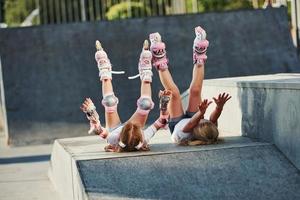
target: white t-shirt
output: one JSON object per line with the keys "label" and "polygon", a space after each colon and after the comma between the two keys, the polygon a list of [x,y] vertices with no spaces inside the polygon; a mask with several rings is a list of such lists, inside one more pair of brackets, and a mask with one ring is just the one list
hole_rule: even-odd
{"label": "white t-shirt", "polygon": [[182,140],[191,139],[191,135],[193,134],[184,132],[182,130],[186,124],[190,121],[191,118],[185,118],[181,120],[175,125],[171,138],[174,143],[178,143],[182,141]]}
{"label": "white t-shirt", "polygon": [[[107,142],[112,145],[117,145],[119,142],[120,134],[124,125],[118,127],[108,134],[107,138]],[[147,145],[149,143],[150,139],[154,136],[157,131],[157,130],[153,124],[146,129],[142,131],[143,137],[144,137],[144,141]]]}

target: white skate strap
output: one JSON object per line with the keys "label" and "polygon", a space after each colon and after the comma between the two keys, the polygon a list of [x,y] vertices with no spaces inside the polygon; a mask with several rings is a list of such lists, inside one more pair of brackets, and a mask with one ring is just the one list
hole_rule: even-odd
{"label": "white skate strap", "polygon": [[112,74],[125,74],[125,71],[111,71]]}
{"label": "white skate strap", "polygon": [[135,79],[141,76],[139,75],[141,74],[136,74],[138,75],[128,77],[128,79],[133,80],[131,79]]}
{"label": "white skate strap", "polygon": [[128,77],[128,79],[133,80],[131,79],[136,79],[137,78],[142,76],[140,75],[144,75],[142,74],[149,72],[147,73],[151,72],[149,73],[153,72],[150,70],[153,68],[150,68],[146,69],[148,68],[141,70],[142,71],[138,74],[133,76]]}
{"label": "white skate strap", "polygon": [[111,68],[111,64],[104,64],[106,65],[98,66],[100,73],[102,72],[100,71],[105,71],[103,70],[111,72],[111,74],[125,74],[125,71],[112,71]]}

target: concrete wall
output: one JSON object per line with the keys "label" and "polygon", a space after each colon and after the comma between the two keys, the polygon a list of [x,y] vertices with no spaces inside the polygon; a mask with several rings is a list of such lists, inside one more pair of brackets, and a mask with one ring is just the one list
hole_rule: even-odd
{"label": "concrete wall", "polygon": [[[300,114],[300,107],[299,103],[300,95],[300,74],[275,74],[277,75],[253,76],[232,78],[216,79],[208,80],[204,82],[203,93],[203,98],[211,98],[222,92],[227,92],[232,95],[232,99],[227,103],[219,120],[219,128],[223,136],[236,135],[241,135],[267,142],[272,142],[281,150],[298,169],[300,169]],[[182,96],[187,106],[188,91]],[[215,106],[210,106],[207,112],[207,118]]]}
{"label": "concrete wall", "polygon": [[[94,44],[96,39],[100,39],[110,58],[115,70],[125,70],[128,76],[137,74],[137,63],[142,43],[144,39],[148,38],[149,33],[159,31],[166,43],[172,73],[175,81],[183,92],[188,86],[192,71],[192,44],[194,36],[194,26],[201,25],[206,29],[210,43],[206,68],[206,78],[210,78],[298,71],[300,65],[290,36],[286,11],[282,9],[248,10],[220,13],[212,13],[192,15],[184,15],[164,17],[156,17],[108,22],[79,23],[22,28],[0,29],[0,53],[2,61],[9,131],[9,142],[16,145],[48,143],[57,138],[84,135],[88,127],[86,119],[79,109],[80,105],[84,98],[89,96],[95,101],[102,120],[104,110],[99,103],[101,96],[97,68],[94,59]],[[139,80],[128,81],[126,76],[114,76],[115,93],[120,99],[119,109],[122,120],[127,120],[136,108],[136,101],[139,95]],[[154,102],[158,103],[157,93],[161,86],[156,73],[154,73],[153,90]],[[150,123],[157,115],[158,105],[150,115]]]}

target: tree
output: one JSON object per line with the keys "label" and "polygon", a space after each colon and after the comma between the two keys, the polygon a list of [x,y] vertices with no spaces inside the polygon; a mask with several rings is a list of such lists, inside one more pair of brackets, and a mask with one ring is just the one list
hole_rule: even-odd
{"label": "tree", "polygon": [[[25,19],[36,7],[36,1],[34,0],[6,0],[4,5],[5,13],[5,23],[9,25],[7,26],[17,26],[21,24]],[[37,22],[36,20],[35,25]]]}

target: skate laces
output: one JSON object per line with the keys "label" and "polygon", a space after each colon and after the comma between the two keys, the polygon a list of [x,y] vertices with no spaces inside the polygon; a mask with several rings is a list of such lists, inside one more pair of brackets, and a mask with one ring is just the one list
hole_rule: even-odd
{"label": "skate laces", "polygon": [[98,64],[98,68],[100,72],[101,73],[107,71],[105,72],[110,72],[112,74],[123,74],[126,72],[124,71],[114,71],[110,69],[112,69],[110,61],[108,58],[106,53],[103,48],[101,44],[97,39],[96,42],[96,47],[97,51],[95,55],[96,60]]}
{"label": "skate laces", "polygon": [[143,77],[149,75],[147,76],[152,76],[152,68],[151,63],[152,55],[150,51],[149,50],[149,44],[147,40],[145,40],[143,46],[142,52],[140,56],[139,65],[139,74],[132,76],[128,77],[128,79],[135,79],[139,77],[141,77],[143,80]]}

